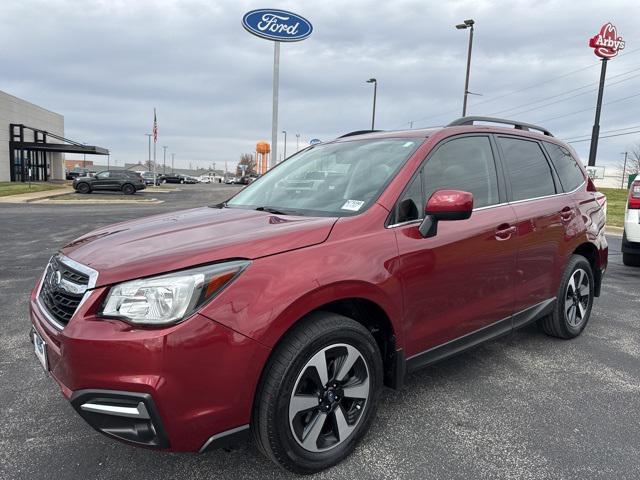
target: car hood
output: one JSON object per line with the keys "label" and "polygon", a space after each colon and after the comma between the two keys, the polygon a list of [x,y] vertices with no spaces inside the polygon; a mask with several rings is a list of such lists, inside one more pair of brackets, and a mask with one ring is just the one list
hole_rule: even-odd
{"label": "car hood", "polygon": [[137,278],[232,258],[254,259],[325,242],[337,218],[323,217],[281,216],[261,211],[239,209],[202,207],[194,209],[142,218],[112,225],[91,232],[69,243],[61,251],[65,256],[99,271],[97,287]]}

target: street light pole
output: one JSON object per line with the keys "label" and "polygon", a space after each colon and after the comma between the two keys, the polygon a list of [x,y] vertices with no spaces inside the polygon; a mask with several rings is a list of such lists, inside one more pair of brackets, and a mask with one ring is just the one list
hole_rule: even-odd
{"label": "street light pole", "polygon": [[300,151],[299,150],[299,143],[300,133],[296,133],[296,152]]}
{"label": "street light pole", "polygon": [[467,106],[467,99],[469,92],[469,87],[470,71],[471,59],[473,42],[474,26],[475,22],[473,19],[469,19],[460,24],[456,25],[456,29],[465,29],[469,28],[470,31],[469,38],[467,62],[463,104],[462,117],[466,116]]}
{"label": "street light pole", "polygon": [[283,158],[285,159],[288,157],[286,157],[287,139],[287,131],[283,130],[282,132],[284,135],[284,149]]}
{"label": "street light pole", "polygon": [[163,174],[166,174],[166,151],[168,147],[167,146],[163,146]]}
{"label": "street light pole", "polygon": [[173,153],[171,154],[172,158],[172,163],[171,165],[172,173],[174,173],[174,165],[175,153]]}
{"label": "street light pole", "polygon": [[148,161],[147,166],[150,170],[151,164],[151,138],[153,135],[149,133],[144,134],[148,137]]}
{"label": "street light pole", "polygon": [[627,161],[628,156],[628,152],[626,151],[620,154],[624,154],[624,163],[622,177],[621,188],[624,189],[625,178]]}
{"label": "street light pole", "polygon": [[372,122],[371,130],[375,130],[375,117],[376,107],[377,85],[377,79],[375,78],[371,78],[365,82],[368,83],[373,83],[374,85],[373,103]]}

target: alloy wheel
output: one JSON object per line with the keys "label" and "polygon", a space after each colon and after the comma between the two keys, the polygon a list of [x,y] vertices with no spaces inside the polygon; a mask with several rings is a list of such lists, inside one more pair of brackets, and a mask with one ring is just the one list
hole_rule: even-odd
{"label": "alloy wheel", "polygon": [[341,343],[331,345],[318,352],[305,364],[295,383],[289,402],[289,424],[294,438],[301,447],[310,452],[320,452],[332,449],[346,441],[355,430],[367,406],[370,392],[369,369],[363,356],[359,350],[351,345]]}
{"label": "alloy wheel", "polygon": [[588,274],[583,269],[579,268],[573,272],[568,283],[565,296],[564,306],[565,318],[568,324],[572,327],[578,327],[585,321],[590,300],[590,283]]}

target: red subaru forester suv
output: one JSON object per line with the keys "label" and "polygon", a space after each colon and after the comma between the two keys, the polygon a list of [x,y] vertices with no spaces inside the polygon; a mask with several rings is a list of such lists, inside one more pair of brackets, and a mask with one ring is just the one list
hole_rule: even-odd
{"label": "red subaru forester suv", "polygon": [[538,126],[497,119],[467,116],[439,129],[385,132],[359,132],[307,148],[278,165],[225,203],[120,223],[91,232],[66,245],[51,260],[31,295],[32,338],[36,353],[78,413],[95,429],[115,439],[151,448],[178,451],[201,451],[237,442],[251,432],[260,450],[269,458],[294,472],[311,473],[335,464],[348,455],[373,423],[382,385],[400,388],[405,374],[536,321],[548,335],[567,339],[578,336],[586,326],[606,268],[608,246],[604,235],[606,200],[594,187],[572,149]]}

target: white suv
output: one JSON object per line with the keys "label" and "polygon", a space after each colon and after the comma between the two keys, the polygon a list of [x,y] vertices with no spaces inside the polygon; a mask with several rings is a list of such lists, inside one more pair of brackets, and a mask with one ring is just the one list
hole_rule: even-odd
{"label": "white suv", "polygon": [[640,266],[640,179],[636,179],[632,184],[629,193],[628,201],[625,213],[624,229],[622,243],[623,263],[628,266]]}

